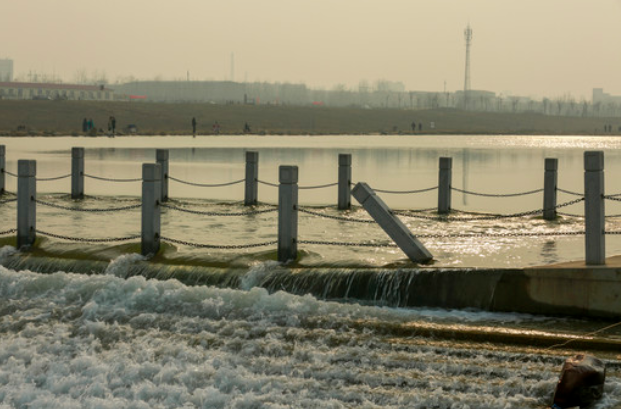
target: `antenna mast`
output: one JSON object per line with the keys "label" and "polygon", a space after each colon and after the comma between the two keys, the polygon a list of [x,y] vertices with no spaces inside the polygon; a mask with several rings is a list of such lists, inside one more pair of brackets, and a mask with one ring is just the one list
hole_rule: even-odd
{"label": "antenna mast", "polygon": [[470,76],[470,49],[472,38],[472,34],[473,32],[468,23],[467,27],[464,31],[464,36],[466,43],[466,54],[465,71],[464,94],[464,108],[468,110],[469,104],[469,95],[471,87]]}

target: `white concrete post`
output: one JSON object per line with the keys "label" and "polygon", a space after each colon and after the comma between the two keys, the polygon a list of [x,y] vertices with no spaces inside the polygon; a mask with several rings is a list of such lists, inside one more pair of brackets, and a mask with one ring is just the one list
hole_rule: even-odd
{"label": "white concrete post", "polygon": [[245,185],[245,198],[244,202],[245,206],[252,206],[258,204],[258,152],[254,151],[247,151],[246,154]]}
{"label": "white concrete post", "polygon": [[143,175],[142,190],[142,213],[141,236],[141,252],[143,256],[155,255],[159,251],[160,245],[160,210],[161,186],[161,166],[158,164],[143,164],[142,175]]}
{"label": "white concrete post", "polygon": [[557,192],[558,170],[558,159],[554,158],[546,158],[545,161],[544,184],[543,211],[543,218],[546,220],[555,220],[557,215],[556,209],[557,203]]}
{"label": "white concrete post", "polygon": [[298,202],[298,166],[279,166],[279,200],[278,207],[279,211],[278,218],[278,261],[284,262],[297,259],[297,253],[298,214],[297,210]]}
{"label": "white concrete post", "polygon": [[352,161],[352,154],[339,154],[338,161],[339,165],[338,170],[338,209],[343,210],[351,208],[351,186],[352,171],[351,167]]}
{"label": "white concrete post", "polygon": [[359,182],[352,190],[352,194],[356,199],[388,235],[413,262],[424,263],[431,261],[433,257],[429,251],[424,246],[392,212],[392,211],[374,191],[365,182]]}
{"label": "white concrete post", "polygon": [[168,190],[169,158],[169,151],[165,149],[156,149],[156,163],[160,165],[161,173],[160,180],[161,178],[161,202],[166,202],[168,199]]}
{"label": "white concrete post", "polygon": [[36,160],[18,160],[17,206],[17,249],[27,248],[35,243],[36,236]]}
{"label": "white concrete post", "polygon": [[439,172],[438,205],[438,214],[448,214],[451,209],[451,195],[452,173],[452,157],[441,157],[439,160]]}
{"label": "white concrete post", "polygon": [[6,185],[6,180],[5,176],[6,176],[5,172],[6,168],[6,149],[5,145],[0,145],[0,195],[4,194],[5,193]]}
{"label": "white concrete post", "polygon": [[71,199],[80,199],[84,197],[84,166],[85,160],[84,156],[85,152],[83,147],[73,147],[71,153],[72,151],[71,174]]}
{"label": "white concrete post", "polygon": [[585,151],[584,158],[585,177],[584,181],[585,203],[585,261],[587,265],[605,265],[605,216],[604,193],[604,155],[603,151]]}

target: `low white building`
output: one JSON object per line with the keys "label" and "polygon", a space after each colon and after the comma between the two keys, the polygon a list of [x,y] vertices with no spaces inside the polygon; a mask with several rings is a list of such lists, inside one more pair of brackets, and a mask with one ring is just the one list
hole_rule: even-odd
{"label": "low white building", "polygon": [[6,81],[8,82],[13,80],[13,60],[9,59],[0,59],[0,81]]}
{"label": "low white building", "polygon": [[51,99],[82,100],[108,100],[110,101],[114,99],[114,91],[104,86],[67,84],[34,83],[14,82],[0,82],[0,99],[22,100],[37,99]]}

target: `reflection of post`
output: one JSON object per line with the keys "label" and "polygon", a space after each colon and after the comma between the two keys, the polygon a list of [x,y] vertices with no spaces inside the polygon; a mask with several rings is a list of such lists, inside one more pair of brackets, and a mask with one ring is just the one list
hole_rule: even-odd
{"label": "reflection of post", "polygon": [[[467,176],[469,163],[468,164],[469,158],[469,152],[468,148],[463,150],[462,161],[462,182],[463,190],[468,190],[467,180]],[[467,204],[467,199],[468,195],[464,194],[462,194],[462,203],[465,207]]]}
{"label": "reflection of post", "polygon": [[587,265],[605,265],[605,220],[604,191],[604,156],[603,151],[586,151],[584,155],[585,180],[584,178],[585,206],[585,261]]}
{"label": "reflection of post", "polygon": [[6,154],[6,150],[5,145],[0,145],[0,195],[4,194],[5,192],[5,180]]}
{"label": "reflection of post", "polygon": [[356,199],[388,235],[413,262],[425,263],[431,261],[433,257],[429,251],[424,247],[401,221],[393,214],[391,210],[375,192],[365,182],[359,182],[352,190],[352,194]]}
{"label": "reflection of post", "polygon": [[338,160],[339,164],[338,171],[338,209],[341,210],[350,209],[351,205],[351,191],[350,187],[352,170],[351,171],[352,155],[350,154],[339,154]]}

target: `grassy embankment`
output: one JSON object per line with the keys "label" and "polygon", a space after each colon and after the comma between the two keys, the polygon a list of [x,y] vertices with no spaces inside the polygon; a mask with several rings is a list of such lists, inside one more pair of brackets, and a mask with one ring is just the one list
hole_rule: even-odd
{"label": "grassy embankment", "polygon": [[[254,133],[277,134],[362,134],[411,133],[411,122],[423,123],[422,133],[449,134],[534,134],[583,135],[604,134],[604,125],[612,125],[614,134],[620,134],[617,130],[621,123],[620,118],[591,118],[546,116],[534,113],[521,114],[472,112],[450,109],[419,110],[343,108],[249,105],[221,105],[190,103],[177,104],[133,102],[41,101],[0,101],[0,135],[81,135],[82,118],[93,118],[96,128],[106,130],[109,116],[114,115],[117,120],[117,129],[122,133],[128,124],[137,125],[139,135],[191,134],[191,117],[197,117],[199,134],[210,134],[214,121],[219,121],[222,134],[240,134],[246,121]],[[17,131],[20,125],[26,126],[26,131]],[[435,129],[430,128],[430,122],[435,122]]]}

